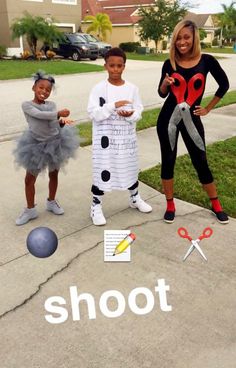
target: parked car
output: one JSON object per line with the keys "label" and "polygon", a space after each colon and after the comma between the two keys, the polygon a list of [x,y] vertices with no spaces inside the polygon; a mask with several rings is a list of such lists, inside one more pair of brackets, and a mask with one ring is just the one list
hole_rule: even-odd
{"label": "parked car", "polygon": [[88,58],[91,60],[96,60],[99,54],[98,50],[99,50],[98,46],[87,42],[84,37],[77,33],[65,33],[64,35],[64,39],[59,41],[55,44],[53,44],[52,50],[57,54],[66,58],[70,57],[75,61],[79,61],[80,59],[84,59]]}
{"label": "parked car", "polygon": [[90,34],[84,33],[79,33],[77,34],[81,36],[90,44],[96,45],[98,46],[99,56],[105,57],[104,56],[108,50],[112,48],[112,45],[109,44],[104,42],[99,41],[97,38]]}

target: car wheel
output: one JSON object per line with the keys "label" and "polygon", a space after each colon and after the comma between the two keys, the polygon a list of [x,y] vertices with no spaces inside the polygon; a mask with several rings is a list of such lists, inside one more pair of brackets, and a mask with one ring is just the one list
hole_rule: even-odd
{"label": "car wheel", "polygon": [[96,60],[98,58],[96,57],[91,57],[90,60]]}
{"label": "car wheel", "polygon": [[72,59],[75,61],[80,61],[80,54],[76,51],[72,53]]}

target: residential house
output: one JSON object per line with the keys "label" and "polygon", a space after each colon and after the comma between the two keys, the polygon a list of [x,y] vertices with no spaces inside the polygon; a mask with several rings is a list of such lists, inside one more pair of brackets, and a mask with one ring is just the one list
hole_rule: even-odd
{"label": "residential house", "polygon": [[75,32],[79,28],[81,21],[81,0],[0,0],[0,45],[7,46],[9,55],[17,55],[23,51],[24,41],[22,38],[14,41],[12,40],[10,27],[14,20],[23,16],[24,10],[31,14],[41,16],[51,22],[53,17],[55,20],[55,24],[63,31]]}
{"label": "residential house", "polygon": [[[142,6],[147,6],[154,5],[154,0],[82,0],[82,28],[85,33],[89,23],[83,22],[84,17],[87,15],[95,15],[99,12],[108,14],[112,24],[112,34],[107,33],[107,42],[111,43],[113,46],[117,46],[122,42],[139,42],[143,45],[145,43],[140,41],[138,25],[138,22],[140,18],[138,14],[138,9]],[[199,28],[205,29],[207,36],[203,41],[211,43],[213,42],[215,28],[211,14],[197,14],[189,12],[185,17],[195,22]],[[153,41],[147,45],[151,48],[156,48]],[[158,48],[162,49],[162,44],[160,41]]]}
{"label": "residential house", "polygon": [[[82,0],[82,20],[87,15],[96,15],[96,13],[105,13],[109,15],[112,25],[112,33],[107,32],[107,42],[111,43],[114,46],[118,46],[122,42],[138,42],[140,41],[138,29],[138,21],[140,18],[138,15],[138,10],[140,7],[140,5],[145,6],[149,6],[153,4],[153,0]],[[85,33],[88,27],[88,23],[82,21],[82,29]]]}
{"label": "residential house", "polygon": [[191,12],[187,12],[186,16],[183,18],[193,21],[195,24],[196,22],[197,27],[202,29],[206,32],[207,36],[204,38],[203,42],[212,44],[212,40],[213,41],[216,29],[218,28],[215,23],[212,15],[210,14],[196,14]]}

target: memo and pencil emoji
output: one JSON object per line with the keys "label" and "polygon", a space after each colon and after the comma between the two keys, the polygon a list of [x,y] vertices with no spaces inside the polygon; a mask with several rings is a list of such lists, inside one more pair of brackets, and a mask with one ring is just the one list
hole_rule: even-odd
{"label": "memo and pencil emoji", "polygon": [[133,243],[136,238],[135,234],[134,233],[130,233],[119,243],[118,244],[115,249],[113,255],[114,256],[122,253],[127,249],[129,245]]}

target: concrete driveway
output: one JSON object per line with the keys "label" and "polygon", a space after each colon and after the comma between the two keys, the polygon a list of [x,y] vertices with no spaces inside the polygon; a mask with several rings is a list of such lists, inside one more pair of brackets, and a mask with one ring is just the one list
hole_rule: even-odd
{"label": "concrete driveway", "polygon": [[[50,98],[56,102],[59,109],[66,107],[71,110],[71,117],[79,122],[87,120],[88,122],[87,107],[88,97],[92,87],[101,80],[106,78],[106,72],[94,73],[90,73],[61,76],[56,76],[56,87],[55,91]],[[29,79],[20,80],[0,81],[0,100],[1,114],[0,135],[3,139],[10,135],[20,132],[26,127],[25,119],[21,110],[21,102],[32,99],[32,81]],[[162,66],[162,62],[145,62],[141,61],[127,60],[126,70],[124,74],[124,78],[134,83],[139,87],[142,100],[145,108],[149,108],[159,106],[163,103],[163,99],[158,96],[157,92],[157,86],[159,82]],[[228,55],[223,59],[219,60],[222,66],[225,70],[230,80],[230,88],[236,90],[236,55]],[[212,94],[216,91],[216,83],[209,74],[206,88],[205,95]],[[99,59],[90,63],[98,63],[103,66],[103,59]]]}

